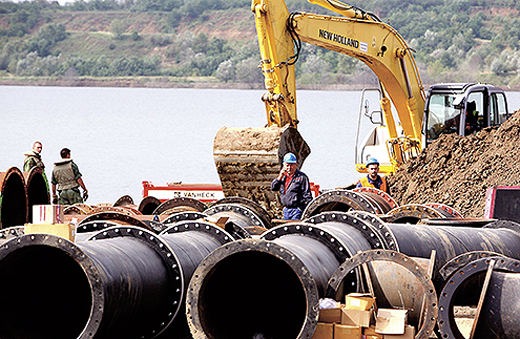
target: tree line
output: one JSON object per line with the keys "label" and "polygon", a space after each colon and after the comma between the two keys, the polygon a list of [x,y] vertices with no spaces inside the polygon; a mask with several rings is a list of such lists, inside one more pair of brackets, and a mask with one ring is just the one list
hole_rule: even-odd
{"label": "tree line", "polygon": [[[6,1],[0,3],[0,16],[5,24],[0,27],[0,71],[7,75],[28,76],[85,76],[102,77],[125,76],[171,76],[180,77],[197,76],[212,77],[224,82],[262,83],[263,78],[258,66],[260,60],[257,42],[233,41],[201,34],[177,33],[178,26],[188,24],[195,25],[205,20],[216,11],[229,11],[231,17],[234,9],[250,8],[250,0],[76,0],[61,7],[57,1],[36,0],[17,3]],[[406,40],[414,53],[423,81],[427,83],[479,81],[505,85],[519,85],[518,69],[520,65],[520,20],[518,16],[520,0],[468,0],[458,1],[367,0],[350,2],[395,28]],[[97,37],[105,49],[95,55],[69,51],[65,48],[75,35],[67,32],[62,24],[52,22],[57,12],[82,12],[106,13],[115,11],[133,13],[160,13],[165,21],[161,33],[145,34],[134,30],[129,33],[126,29],[127,23],[115,18],[110,25],[110,42]],[[374,79],[367,67],[359,61],[325,49],[305,44],[296,67],[298,83],[311,85],[357,83]],[[338,15],[303,0],[285,0],[290,10],[334,15]],[[142,51],[144,55],[128,53],[128,49]],[[151,50],[160,50],[162,54],[152,53]]]}

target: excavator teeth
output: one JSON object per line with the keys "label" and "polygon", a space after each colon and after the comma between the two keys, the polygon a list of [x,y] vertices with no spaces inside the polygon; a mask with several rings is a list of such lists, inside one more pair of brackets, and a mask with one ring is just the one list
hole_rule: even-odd
{"label": "excavator teeth", "polygon": [[280,216],[282,206],[279,201],[278,193],[270,190],[271,183],[278,175],[280,170],[283,156],[288,152],[296,153],[300,166],[311,151],[309,147],[295,128],[289,126],[281,127],[272,126],[264,128],[233,128],[223,127],[217,133],[214,140],[213,155],[225,197],[237,196],[247,198],[258,203],[275,216]]}

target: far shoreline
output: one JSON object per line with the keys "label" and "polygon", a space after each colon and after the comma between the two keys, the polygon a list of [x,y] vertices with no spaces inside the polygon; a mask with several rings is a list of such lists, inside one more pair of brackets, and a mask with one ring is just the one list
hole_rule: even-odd
{"label": "far shoreline", "polygon": [[[70,80],[57,78],[31,77],[0,78],[0,86],[41,86],[64,87],[110,87],[133,88],[183,88],[206,89],[230,89],[253,90],[265,90],[264,83],[262,82],[252,84],[244,83],[226,83],[220,82],[208,77],[201,78],[193,77],[178,78],[172,77],[138,77],[116,78],[79,78]],[[298,90],[321,90],[344,91],[359,91],[368,88],[374,88],[374,85],[366,84],[315,84],[298,85]]]}
{"label": "far shoreline", "polygon": [[[84,77],[71,79],[67,79],[52,77],[0,77],[0,86],[40,86],[63,87],[102,87],[125,88],[156,88],[160,89],[177,88],[210,89],[228,89],[251,90],[265,90],[264,82],[254,83],[226,83],[220,82],[211,77],[132,77],[110,78],[94,78]],[[343,91],[360,91],[367,88],[376,88],[377,86],[373,84],[297,84],[297,90],[304,90]],[[520,91],[520,86],[496,85],[506,91]],[[428,89],[430,85],[425,84],[423,88]]]}

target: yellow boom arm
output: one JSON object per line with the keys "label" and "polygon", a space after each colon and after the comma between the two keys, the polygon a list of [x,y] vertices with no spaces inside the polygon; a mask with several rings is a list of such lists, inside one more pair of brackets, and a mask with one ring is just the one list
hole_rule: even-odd
{"label": "yellow boom arm", "polygon": [[288,21],[289,15],[288,9],[283,1],[252,0],[252,9],[255,14],[255,21],[257,29],[260,51],[262,59],[261,62],[262,71],[265,77],[265,86],[268,92],[262,96],[262,100],[265,102],[267,114],[268,126],[277,126],[282,127],[288,124],[296,127],[297,123],[296,115],[295,88],[295,77],[294,56],[295,56],[292,38],[288,32],[286,26]]}
{"label": "yellow boom arm", "polygon": [[[287,63],[295,54],[293,42],[296,39],[354,57],[362,61],[373,70],[396,109],[406,139],[411,140],[420,150],[422,120],[425,101],[425,94],[414,59],[407,44],[395,29],[360,10],[333,0],[308,0],[311,2],[332,10],[344,17],[336,17],[304,13],[290,14],[283,0],[253,0],[252,7],[255,13],[263,70],[266,81],[266,89],[270,92],[263,97],[270,98],[266,102],[269,125],[274,124],[281,126],[288,123],[296,126],[297,120],[295,102],[295,81],[294,66]],[[397,140],[398,136],[388,99],[384,98],[382,104],[391,141]],[[390,150],[392,162],[396,165],[400,162],[395,159],[403,149],[402,145]]]}

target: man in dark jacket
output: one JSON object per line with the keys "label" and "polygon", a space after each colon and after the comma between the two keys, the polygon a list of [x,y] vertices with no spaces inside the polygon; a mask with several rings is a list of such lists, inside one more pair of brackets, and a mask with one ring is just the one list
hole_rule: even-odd
{"label": "man in dark jacket", "polygon": [[280,191],[282,204],[285,206],[283,210],[284,219],[289,220],[299,220],[305,207],[312,199],[309,180],[307,175],[297,169],[297,161],[296,156],[292,153],[287,153],[284,157],[283,166],[278,177],[274,179],[271,185],[271,189],[274,191]]}

